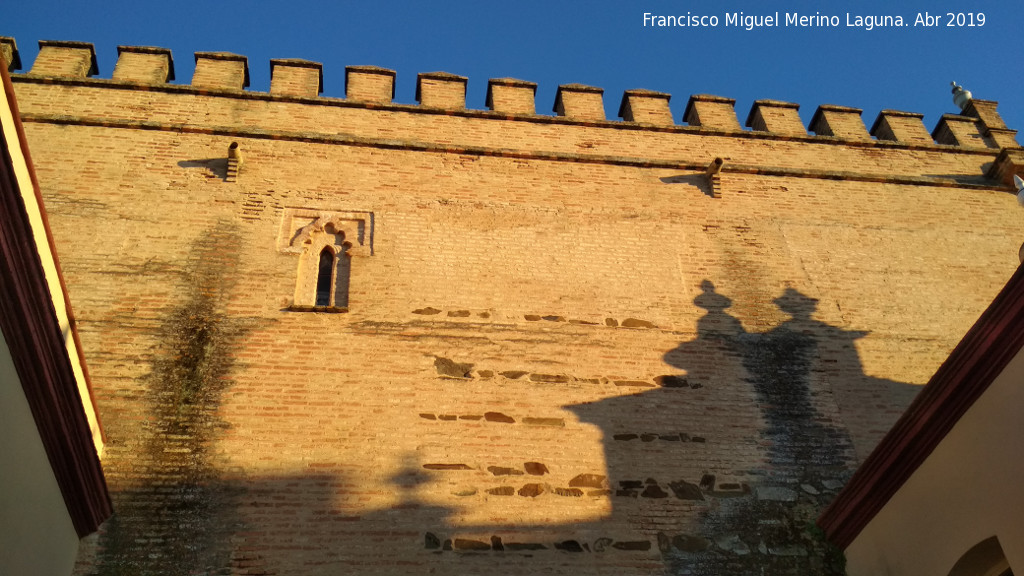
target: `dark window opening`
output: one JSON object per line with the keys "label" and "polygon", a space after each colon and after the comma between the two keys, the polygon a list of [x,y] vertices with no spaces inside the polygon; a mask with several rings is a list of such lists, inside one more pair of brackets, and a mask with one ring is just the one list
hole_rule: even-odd
{"label": "dark window opening", "polygon": [[335,257],[333,253],[329,248],[325,247],[320,254],[316,290],[316,306],[331,306],[333,272],[335,265]]}

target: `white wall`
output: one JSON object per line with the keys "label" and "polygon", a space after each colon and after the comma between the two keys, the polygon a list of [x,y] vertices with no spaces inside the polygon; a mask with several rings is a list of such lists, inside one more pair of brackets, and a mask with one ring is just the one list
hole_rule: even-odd
{"label": "white wall", "polygon": [[23,576],[50,576],[71,574],[78,548],[78,538],[49,462],[5,340],[0,333],[0,575]]}
{"label": "white wall", "polygon": [[1024,573],[1024,354],[1019,354],[961,419],[934,451],[846,550],[849,576],[946,576],[960,557],[975,545],[993,535],[997,537],[1011,567],[1018,574]]}

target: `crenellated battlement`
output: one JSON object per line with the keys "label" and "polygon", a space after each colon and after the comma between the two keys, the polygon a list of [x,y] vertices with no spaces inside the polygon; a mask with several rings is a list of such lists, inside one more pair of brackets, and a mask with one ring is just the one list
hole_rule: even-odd
{"label": "crenellated battlement", "polygon": [[[141,46],[118,46],[119,56],[109,81],[100,78],[94,46],[86,42],[39,41],[40,52],[27,73],[15,76],[22,79],[56,78],[95,82],[112,82],[136,85],[149,91],[158,86],[197,90],[210,95],[258,94],[311,101],[321,100],[377,107],[387,105],[432,112],[496,114],[511,118],[547,116],[537,113],[536,83],[512,78],[489,79],[483,109],[474,109],[467,99],[467,77],[444,72],[420,73],[417,77],[415,99],[418,105],[394,104],[396,71],[372,66],[348,66],[345,70],[345,98],[323,97],[323,68],[319,62],[297,59],[274,59],[270,61],[271,81],[269,92],[249,91],[249,68],[246,56],[224,52],[195,52],[195,70],[189,84],[168,84],[176,78],[170,49]],[[617,113],[621,121],[605,118],[604,89],[580,84],[564,84],[557,87],[553,108],[554,115],[567,121],[589,124],[627,124],[655,129],[686,127],[719,133],[744,133],[786,139],[835,140],[852,143],[886,142],[912,146],[946,146],[997,149],[1018,147],[1015,130],[1008,129],[996,110],[995,101],[972,100],[961,114],[944,114],[930,133],[923,124],[923,114],[882,109],[869,129],[862,119],[862,109],[826,104],[818,106],[806,128],[799,117],[799,104],[774,100],[755,100],[742,127],[737,117],[734,99],[705,94],[690,95],[680,124],[675,121],[669,106],[671,94],[643,89],[625,90]],[[0,53],[13,71],[23,66],[14,38],[0,37]]]}
{"label": "crenellated battlement", "polygon": [[156,47],[124,46],[118,46],[119,59],[113,73],[112,78],[116,80],[149,84],[156,84],[165,83],[175,79],[173,62],[170,50]]}
{"label": "crenellated battlement", "polygon": [[317,62],[299,59],[275,59],[270,61],[271,69],[271,94],[278,94],[302,97],[317,97],[323,90],[323,82],[322,65]]}

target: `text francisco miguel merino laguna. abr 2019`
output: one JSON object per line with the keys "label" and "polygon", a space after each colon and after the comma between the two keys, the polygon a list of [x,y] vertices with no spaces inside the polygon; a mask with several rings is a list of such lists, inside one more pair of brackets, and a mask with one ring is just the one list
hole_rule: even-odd
{"label": "text francisco miguel merino laguna. abr 2019", "polygon": [[742,12],[728,12],[721,15],[688,13],[677,15],[662,15],[645,12],[643,18],[643,27],[694,27],[698,28],[731,27],[753,30],[759,28],[793,27],[804,28],[817,28],[846,27],[870,30],[877,28],[923,27],[976,27],[985,25],[985,14],[980,12],[976,13],[951,12],[935,14],[920,12],[906,18],[902,15],[890,14],[878,14],[870,15],[847,13],[841,15],[816,13],[812,15],[795,12],[755,14],[746,14]]}

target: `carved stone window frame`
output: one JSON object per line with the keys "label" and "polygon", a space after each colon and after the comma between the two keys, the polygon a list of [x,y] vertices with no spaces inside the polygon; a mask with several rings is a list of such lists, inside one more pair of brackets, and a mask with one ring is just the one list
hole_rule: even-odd
{"label": "carved stone window frame", "polygon": [[[295,292],[288,310],[336,313],[348,312],[352,258],[372,255],[373,213],[368,211],[344,211],[297,208],[285,208],[277,247],[280,252],[299,256]],[[333,289],[328,306],[317,306],[316,290],[319,273],[320,256],[325,247],[334,254],[335,259],[331,282]]]}

